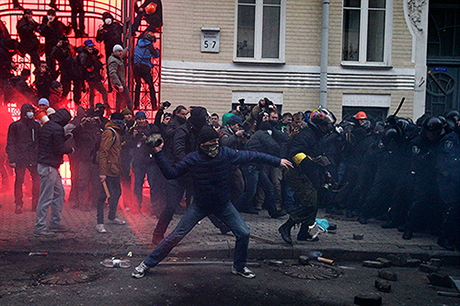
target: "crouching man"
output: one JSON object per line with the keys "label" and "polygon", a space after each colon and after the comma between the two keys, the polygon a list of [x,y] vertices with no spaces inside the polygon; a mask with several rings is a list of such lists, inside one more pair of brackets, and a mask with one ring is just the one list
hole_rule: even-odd
{"label": "crouching man", "polygon": [[171,234],[162,240],[150,255],[131,273],[134,278],[142,278],[149,269],[154,267],[166,257],[170,252],[194,227],[200,220],[212,214],[222,220],[231,230],[236,238],[234,257],[234,262],[231,273],[247,278],[255,278],[255,273],[246,267],[249,239],[249,230],[245,222],[230,200],[231,180],[231,166],[244,163],[253,162],[266,164],[276,167],[293,167],[288,160],[261,153],[246,151],[236,151],[227,147],[219,147],[219,134],[210,126],[204,126],[198,136],[200,145],[198,150],[187,155],[183,160],[171,167],[162,151],[163,144],[153,148],[157,164],[167,179],[175,179],[190,171],[192,177],[195,197],[194,201]]}

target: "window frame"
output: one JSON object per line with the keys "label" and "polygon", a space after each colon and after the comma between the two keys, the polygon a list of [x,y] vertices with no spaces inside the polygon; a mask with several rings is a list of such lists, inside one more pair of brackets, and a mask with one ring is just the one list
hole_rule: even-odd
{"label": "window frame", "polygon": [[341,54],[340,52],[342,66],[357,67],[372,67],[391,68],[392,33],[393,31],[393,0],[386,0],[385,15],[385,29],[384,38],[383,57],[383,61],[379,62],[375,62],[367,61],[368,33],[368,23],[369,9],[369,0],[361,0],[361,8],[351,8],[347,10],[360,10],[360,16],[359,39],[360,51],[358,61],[343,60],[343,54],[344,24],[344,14],[346,9],[345,4],[345,0],[342,1],[342,21]]}
{"label": "window frame", "polygon": [[279,58],[262,58],[262,45],[263,13],[264,4],[262,0],[256,0],[255,9],[254,50],[254,57],[237,57],[238,33],[238,17],[239,1],[236,0],[235,18],[234,41],[234,46],[233,61],[240,63],[266,63],[285,64],[285,46],[286,24],[286,4],[287,0],[280,0],[280,26],[279,49]]}

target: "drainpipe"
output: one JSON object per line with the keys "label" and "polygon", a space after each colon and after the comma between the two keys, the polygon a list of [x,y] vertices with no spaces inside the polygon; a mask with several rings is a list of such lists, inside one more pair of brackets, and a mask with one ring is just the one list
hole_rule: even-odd
{"label": "drainpipe", "polygon": [[327,81],[328,59],[328,52],[329,30],[329,10],[330,0],[323,0],[323,4],[322,7],[323,11],[322,16],[322,34],[321,57],[320,80],[320,107],[327,107]]}

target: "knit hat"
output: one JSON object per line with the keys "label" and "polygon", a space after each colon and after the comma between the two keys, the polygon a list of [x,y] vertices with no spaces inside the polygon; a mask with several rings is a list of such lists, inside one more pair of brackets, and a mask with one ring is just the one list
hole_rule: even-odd
{"label": "knit hat", "polygon": [[232,125],[236,124],[243,125],[243,123],[241,117],[237,116],[238,115],[233,115],[233,117],[232,115],[228,121],[227,120],[227,125],[231,126]]}
{"label": "knit hat", "polygon": [[146,115],[145,112],[141,111],[137,111],[139,112],[136,112],[135,117],[135,119],[144,118],[146,119]]}
{"label": "knit hat", "polygon": [[54,79],[51,83],[50,87],[51,89],[55,89],[63,85],[59,82],[55,80]]}
{"label": "knit hat", "polygon": [[113,112],[110,118],[112,121],[115,120],[124,120],[124,116],[123,114],[118,112],[114,112],[114,114]]}
{"label": "knit hat", "polygon": [[198,139],[200,144],[202,144],[206,142],[220,137],[217,131],[211,126],[204,126],[200,131],[198,135]]}
{"label": "knit hat", "polygon": [[127,108],[124,108],[121,113],[123,116],[130,115],[132,115],[132,111]]}
{"label": "knit hat", "polygon": [[38,105],[45,105],[49,107],[49,103],[48,99],[44,98],[42,98],[38,101]]}
{"label": "knit hat", "polygon": [[56,112],[53,108],[49,107],[46,111],[47,116],[49,116],[55,114]]}
{"label": "knit hat", "polygon": [[115,46],[114,44],[113,51],[113,52],[122,51],[123,51],[123,47],[121,45],[117,44]]}

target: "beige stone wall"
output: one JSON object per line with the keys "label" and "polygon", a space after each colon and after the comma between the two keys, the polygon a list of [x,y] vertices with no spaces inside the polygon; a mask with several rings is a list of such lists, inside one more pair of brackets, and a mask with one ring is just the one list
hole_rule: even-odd
{"label": "beige stone wall", "polygon": [[[217,63],[231,64],[233,60],[234,32],[236,10],[236,0],[204,0],[200,1],[178,0],[164,1],[164,18],[163,59],[173,61]],[[193,105],[202,105],[207,107],[210,112],[224,113],[230,109],[231,105],[232,91],[282,91],[284,100],[283,111],[294,112],[317,108],[319,101],[319,88],[288,88],[252,87],[248,88],[227,86],[178,85],[163,83],[161,89],[161,101],[169,100],[175,106],[182,104],[186,106]],[[322,2],[315,0],[288,0],[286,15],[286,64],[291,65],[320,66],[322,13]],[[414,65],[411,61],[411,37],[404,19],[403,6],[402,1],[394,0],[394,11],[392,53],[392,64],[394,68],[406,68],[413,69]],[[329,66],[340,66],[341,62],[342,38],[342,0],[331,0],[330,8],[329,61]],[[412,113],[413,91],[358,91],[334,90],[328,89],[328,106],[340,119],[342,107],[342,93],[366,93],[373,94],[377,93],[392,94],[392,113],[403,95],[407,98],[400,115],[410,117]],[[201,26],[212,27],[220,27],[220,53],[200,53],[201,33]],[[250,70],[252,66],[240,63],[238,67],[246,67]]]}

